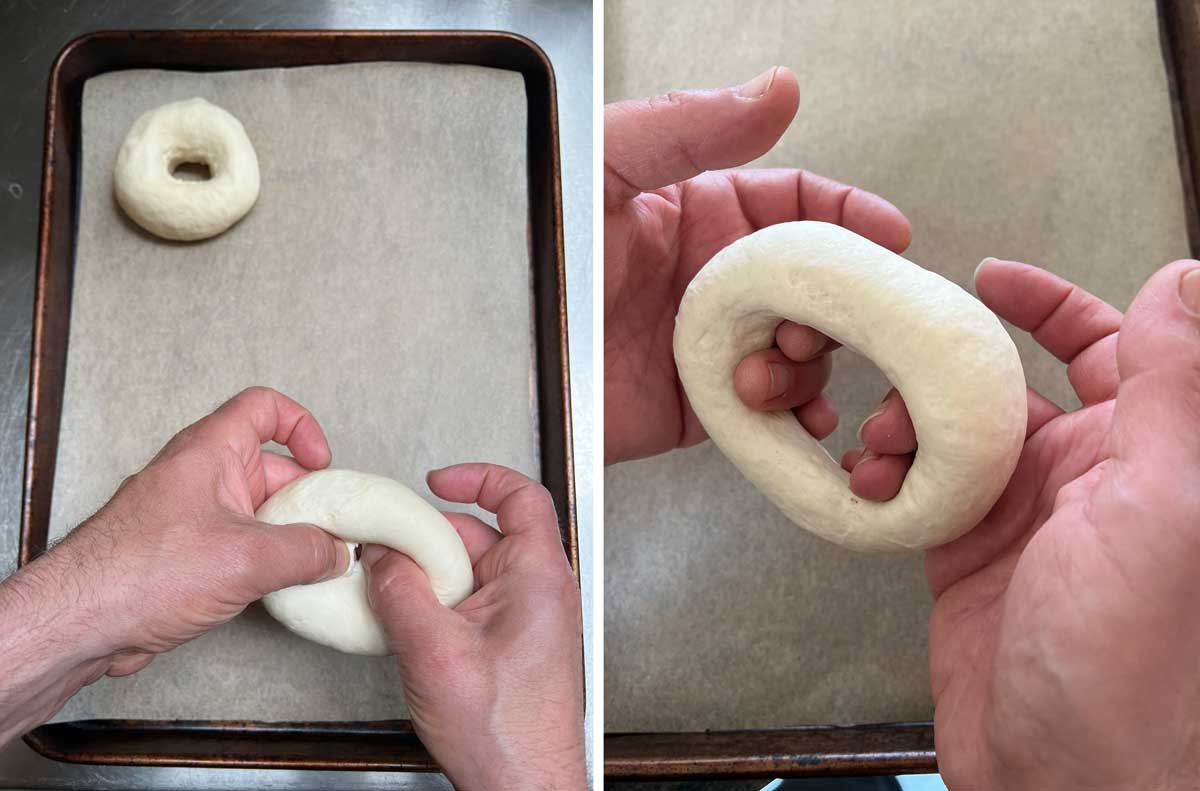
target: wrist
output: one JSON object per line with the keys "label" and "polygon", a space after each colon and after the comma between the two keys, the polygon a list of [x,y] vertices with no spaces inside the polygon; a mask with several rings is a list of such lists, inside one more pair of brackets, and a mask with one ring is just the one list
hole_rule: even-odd
{"label": "wrist", "polygon": [[0,666],[7,668],[0,678],[0,745],[47,720],[79,689],[103,675],[108,666],[108,658],[97,653],[86,636],[86,614],[70,608],[66,589],[54,579],[53,569],[39,559],[0,584],[0,633],[5,637],[0,643]]}

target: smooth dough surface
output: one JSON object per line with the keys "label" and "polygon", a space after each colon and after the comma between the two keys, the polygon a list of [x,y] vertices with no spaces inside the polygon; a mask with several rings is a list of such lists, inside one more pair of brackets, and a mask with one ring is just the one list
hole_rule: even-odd
{"label": "smooth dough surface", "polygon": [[[271,524],[311,523],[352,544],[381,544],[408,555],[424,570],[440,602],[452,608],[473,592],[474,576],[467,551],[456,530],[439,511],[407,487],[387,477],[347,470],[331,469],[308,473],[280,489],[257,510],[256,519]],[[368,603],[365,574],[356,560],[344,576],[315,584],[295,586],[266,595],[262,600],[268,612],[294,633],[313,641],[351,654],[388,655],[384,632]]]}
{"label": "smooth dough surface", "polygon": [[[243,217],[253,206],[259,194],[260,180],[256,153],[241,123],[232,114],[200,98],[167,103],[140,116],[131,127],[119,151],[114,172],[114,191],[121,208],[141,227],[162,238],[184,241],[203,239],[222,233]],[[173,175],[174,169],[184,163],[206,164],[211,178],[200,181],[181,180]]]}
{"label": "smooth dough surface", "polygon": [[[679,375],[691,404],[713,441],[744,475],[796,524],[845,547],[865,551],[916,549],[940,545],[966,532],[986,514],[1008,483],[1024,441],[1027,413],[1025,378],[1015,345],[993,312],[957,285],[837,225],[815,222],[792,222],[767,227],[724,248],[700,271],[687,289],[676,318],[674,350]],[[746,354],[773,346],[775,328],[783,317],[813,327],[871,359],[902,394],[915,428],[919,449],[897,497],[882,503],[863,500],[849,491],[847,474],[789,412],[756,412],[743,405],[733,388],[732,373]]]}

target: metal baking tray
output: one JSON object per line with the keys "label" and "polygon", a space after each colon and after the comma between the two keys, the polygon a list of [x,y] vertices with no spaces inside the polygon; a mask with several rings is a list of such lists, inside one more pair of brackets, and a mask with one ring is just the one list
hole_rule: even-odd
{"label": "metal baking tray", "polygon": [[[85,80],[105,72],[136,68],[212,71],[389,61],[471,64],[521,72],[527,101],[528,229],[532,271],[541,479],[553,496],[564,546],[578,575],[578,547],[571,438],[562,207],[555,79],[548,57],[532,41],[512,33],[484,31],[110,31],[87,34],[68,43],[54,62],[48,84],[29,399],[18,563],[24,566],[46,550],[62,407],[70,326],[80,170],[81,99]],[[409,721],[337,722],[269,722],[161,720],[86,720],[43,725],[24,737],[34,750],[54,760],[103,764],[367,770],[437,771],[437,765],[419,742]]]}
{"label": "metal baking tray", "polygon": [[[608,733],[605,737],[605,776],[615,780],[674,780],[690,778],[754,778],[924,773],[937,771],[932,722],[859,725],[850,727],[824,726],[734,731],[635,733]],[[1200,0],[1157,0],[1159,28],[1173,111],[1191,254],[1200,258],[1200,161],[1195,152],[1200,151]]]}

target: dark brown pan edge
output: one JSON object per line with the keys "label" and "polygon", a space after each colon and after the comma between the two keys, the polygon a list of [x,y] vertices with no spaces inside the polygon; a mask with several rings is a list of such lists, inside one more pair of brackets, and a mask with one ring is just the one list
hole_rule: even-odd
{"label": "dark brown pan edge", "polygon": [[1160,41],[1168,82],[1182,185],[1190,253],[1194,257],[1200,257],[1200,198],[1197,191],[1200,180],[1200,162],[1194,156],[1200,148],[1200,6],[1197,0],[1157,0]]}
{"label": "dark brown pan edge", "polygon": [[816,726],[785,729],[708,732],[605,734],[605,778],[629,780],[665,780],[685,778],[770,778],[845,775],[930,773],[937,771],[932,724],[926,723],[900,723],[848,727]]}
{"label": "dark brown pan edge", "polygon": [[[80,107],[84,81],[100,73],[129,68],[160,68],[208,71],[391,60],[474,64],[514,70],[523,74],[527,99],[531,253],[534,277],[540,416],[541,479],[553,495],[565,547],[578,576],[578,544],[571,436],[564,249],[555,79],[550,61],[535,43],[514,33],[490,31],[107,31],[83,35],[67,44],[54,62],[48,84],[43,179],[40,204],[25,468],[18,561],[24,566],[46,549],[67,354],[76,226]],[[434,771],[438,768],[405,722],[345,723],[258,723],[211,721],[92,720],[45,725],[26,735],[26,743],[45,756],[62,761],[112,764]]]}

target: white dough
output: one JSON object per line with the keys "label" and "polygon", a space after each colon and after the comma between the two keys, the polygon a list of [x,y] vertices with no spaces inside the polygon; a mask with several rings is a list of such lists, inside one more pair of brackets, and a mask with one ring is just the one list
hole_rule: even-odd
{"label": "white dough", "polygon": [[[219,234],[241,219],[257,201],[260,183],[257,155],[241,123],[232,114],[200,98],[165,104],[140,116],[131,127],[119,151],[114,172],[114,189],[118,202],[131,219],[152,234],[171,240],[198,240]],[[201,181],[182,180],[172,175],[175,168],[184,163],[207,164],[211,178]]]}
{"label": "white dough", "polygon": [[[969,530],[990,510],[1011,477],[1024,441],[1027,416],[1025,379],[1016,347],[995,315],[959,286],[839,226],[816,222],[793,222],[766,227],[725,247],[698,273],[683,297],[676,319],[674,350],[679,375],[691,404],[710,437],[739,470],[796,524],[847,548],[869,551],[927,548],[947,542]],[[861,500],[848,489],[848,475],[789,412],[759,413],[745,406],[735,392],[731,378],[738,363],[749,353],[771,347],[781,317],[809,325],[871,359],[902,394],[916,430],[919,450],[897,497],[882,503]]]}
{"label": "white dough", "polygon": [[[259,508],[256,519],[271,524],[310,523],[350,543],[385,545],[407,555],[424,570],[440,603],[453,607],[472,594],[474,579],[469,557],[457,531],[438,510],[402,484],[381,476],[347,470],[330,469],[308,473],[280,489]],[[294,633],[345,653],[372,655],[390,654],[382,628],[368,603],[365,574],[356,560],[345,576],[315,584],[295,586],[266,595],[262,600],[268,612]]]}

